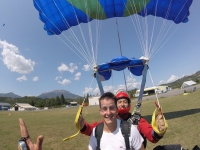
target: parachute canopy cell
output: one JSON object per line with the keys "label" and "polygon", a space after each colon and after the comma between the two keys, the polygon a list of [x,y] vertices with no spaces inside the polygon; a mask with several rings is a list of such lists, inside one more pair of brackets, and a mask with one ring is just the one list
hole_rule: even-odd
{"label": "parachute canopy cell", "polygon": [[140,76],[142,75],[142,73],[146,60],[141,59],[137,59],[133,58],[129,59],[124,56],[120,56],[112,59],[111,62],[105,63],[98,66],[98,72],[100,75],[101,82],[102,81],[109,80],[112,74],[112,70],[119,71],[121,71],[127,68],[129,69],[129,70],[133,75]]}
{"label": "parachute canopy cell", "polygon": [[33,0],[35,8],[39,11],[39,17],[42,22],[44,22],[44,30],[46,30],[49,35],[55,34],[59,34],[63,31],[68,29],[73,26],[79,25],[81,23],[87,23],[95,19],[103,20],[115,17],[126,17],[132,15],[137,14],[144,17],[150,15],[161,17],[164,19],[172,20],[176,24],[183,22],[187,22],[189,14],[189,8],[193,0],[86,0],[88,1],[82,0]]}

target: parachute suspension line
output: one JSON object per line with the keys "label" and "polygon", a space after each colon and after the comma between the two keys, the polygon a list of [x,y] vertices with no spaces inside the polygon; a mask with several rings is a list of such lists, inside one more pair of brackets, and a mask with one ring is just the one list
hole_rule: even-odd
{"label": "parachute suspension line", "polygon": [[[80,47],[79,53],[81,53],[87,61],[88,62],[90,61],[88,61],[90,57],[87,58],[87,54],[85,53],[84,49],[78,39],[77,36],[76,36],[71,28],[69,28],[70,32],[74,40],[78,43],[81,48]],[[60,13],[67,28],[68,27],[70,26],[69,25],[64,16],[58,7],[54,0],[53,1],[57,9]],[[72,46],[77,47],[75,45]],[[82,52],[80,51],[82,48]],[[64,35],[63,32],[62,35]],[[76,15],[76,12],[75,13]],[[78,20],[77,21],[78,23]],[[69,42],[69,39],[68,40]]]}
{"label": "parachute suspension line", "polygon": [[[179,27],[180,25],[179,23],[178,25],[171,35],[166,39],[168,40],[165,40],[164,44],[162,44],[158,49],[158,45],[155,49],[154,47],[154,51],[157,51],[151,54],[153,55],[159,51],[167,42],[169,40]],[[170,26],[166,32],[164,36],[163,36],[161,41],[165,38],[171,28],[172,28],[173,22],[172,22]],[[179,15],[186,4],[188,0],[186,1],[185,2],[178,14],[175,19],[176,20]],[[151,58],[153,57],[152,55]]]}
{"label": "parachute suspension line", "polygon": [[[100,14],[99,12],[100,10],[100,3],[96,3],[98,4],[97,7],[97,13],[96,14],[97,18],[102,18],[100,20],[96,20],[96,29],[99,29],[97,30],[96,31],[96,49],[95,47],[96,51],[96,54],[95,59],[97,63],[98,48],[100,36],[101,26],[102,21],[100,21],[103,17],[103,13]],[[99,0],[95,0],[97,1]]]}
{"label": "parachute suspension line", "polygon": [[[177,25],[176,29],[172,32],[172,33],[165,41],[159,48],[156,48],[156,51],[151,54],[150,57],[151,58],[158,52],[160,51],[158,50],[162,50],[161,49],[169,40],[178,29],[180,25],[181,24]],[[169,29],[168,30],[169,32]],[[168,33],[168,32],[167,31],[167,33]],[[166,34],[165,35],[166,37]]]}
{"label": "parachute suspension line", "polygon": [[[56,26],[52,21],[51,23],[51,21],[44,13],[38,4],[37,1],[34,0],[36,4],[41,11],[43,16],[45,16],[48,20],[57,30],[61,32]],[[52,31],[51,32],[57,36],[68,48],[69,46],[70,51],[71,50],[79,57],[83,60],[79,55],[79,54],[74,51],[66,42],[63,41],[65,40],[63,40],[57,35]],[[76,50],[77,48],[77,52],[78,50],[81,55],[81,53],[77,47],[70,41],[68,37],[67,37],[63,34],[61,34],[65,36],[65,37],[70,43],[71,44],[75,47]]]}
{"label": "parachute suspension line", "polygon": [[[150,43],[149,50],[149,58],[150,60],[151,48],[153,39],[155,27],[156,22],[156,18],[155,16],[154,18],[153,29],[152,30]],[[155,11],[155,15],[156,17],[157,11],[158,0],[156,0],[156,6]]]}
{"label": "parachute suspension line", "polygon": [[156,51],[155,50],[159,45],[162,41],[163,40],[163,36],[166,26],[166,21],[167,23],[166,18],[168,18],[168,16],[170,12],[172,0],[170,0],[170,2],[169,6],[167,10],[167,12],[165,16],[165,19],[164,19],[161,27],[158,35],[154,45],[152,49],[152,52]]}
{"label": "parachute suspension line", "polygon": [[[160,102],[159,101],[157,92],[155,90],[155,92],[157,103],[160,109]],[[149,69],[149,74],[154,88],[155,86],[155,85],[153,81],[152,75],[151,74]]]}
{"label": "parachute suspension line", "polygon": [[[70,43],[71,45],[72,43],[72,47],[73,45],[76,50],[77,48],[77,50],[85,59],[88,63],[89,63],[87,59],[79,49],[75,46],[71,40],[62,33],[61,33]],[[57,30],[61,32],[53,22],[51,22],[51,20],[47,17],[49,16],[46,16],[38,4],[37,1],[34,0],[36,4],[41,11],[43,16],[45,16],[48,20]],[[83,60],[79,55],[79,54],[74,51],[66,42],[63,41],[65,40],[63,40],[57,35],[52,31],[51,32],[53,33],[67,46],[71,49],[69,50],[71,50],[78,56]]]}
{"label": "parachute suspension line", "polygon": [[[118,36],[118,40],[120,48],[120,53],[122,57],[122,50],[120,36],[118,26],[118,21],[116,16],[116,19],[117,30]],[[125,74],[124,70],[123,69],[123,73],[125,85],[125,86],[127,92],[127,86]]]}
{"label": "parachute suspension line", "polygon": [[119,32],[118,27],[118,21],[116,16],[116,22],[117,28],[118,40],[120,48],[120,53],[122,57],[122,52],[121,41]]}
{"label": "parachute suspension line", "polygon": [[[143,25],[144,31],[143,29],[144,33],[144,37],[145,49],[144,48],[145,53],[145,57],[149,58],[148,47],[149,49],[148,44],[148,28],[147,17],[142,18],[144,19],[144,27]],[[144,12],[145,10],[145,16],[147,16],[147,8],[145,7]],[[143,0],[143,5],[145,6],[147,5],[145,0]]]}
{"label": "parachute suspension line", "polygon": [[[143,52],[144,55],[145,53],[144,49],[145,50],[144,46],[145,48],[144,43],[144,39],[143,41],[144,38],[143,37],[141,28],[139,19],[138,15],[134,15],[136,23],[134,21],[131,15],[131,20],[135,29],[137,36],[139,40],[139,42]],[[134,9],[131,2],[130,4],[131,4],[132,11],[134,12],[135,9],[135,13],[137,11],[136,8],[134,1],[133,0]],[[124,4],[124,5],[126,8],[130,16],[130,14],[131,14],[125,3]]]}
{"label": "parachute suspension line", "polygon": [[[91,28],[91,24],[89,20],[89,16],[87,19],[88,19],[88,25],[87,23],[88,28],[88,32],[90,41],[91,53],[92,51],[91,57],[93,61],[93,67],[96,66],[96,62],[94,56],[93,40]],[[86,0],[84,0],[85,2],[85,7],[87,14],[90,14],[90,10],[88,8]]]}
{"label": "parachute suspension line", "polygon": [[[91,53],[89,53],[89,49],[84,35],[83,32],[83,31],[80,25],[78,26],[81,33],[82,38],[84,42],[85,46],[87,50],[87,54],[89,61],[91,57],[92,59],[93,57],[91,55]],[[79,22],[78,19],[76,12],[73,6],[73,10],[76,17],[77,22]],[[92,63],[92,67],[94,67],[93,64],[94,64],[94,60],[92,60],[91,65]],[[73,4],[72,0],[70,0],[72,4]],[[89,21],[89,16],[88,19]]]}

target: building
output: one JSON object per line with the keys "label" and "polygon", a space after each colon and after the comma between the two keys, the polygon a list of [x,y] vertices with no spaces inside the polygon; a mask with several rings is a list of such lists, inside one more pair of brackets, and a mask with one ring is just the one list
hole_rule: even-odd
{"label": "building", "polygon": [[37,107],[31,106],[30,104],[26,103],[15,103],[11,109],[10,107],[10,111],[26,111],[37,110]]}
{"label": "building", "polygon": [[0,102],[0,110],[9,110],[11,106],[9,103],[6,103]]}
{"label": "building", "polygon": [[[162,93],[166,93],[169,89],[169,87],[167,86],[157,86],[153,87],[149,87],[144,89],[143,95],[149,95],[157,93],[159,94]],[[135,94],[135,97],[138,97],[139,96],[140,90],[137,90]]]}
{"label": "building", "polygon": [[70,102],[70,106],[78,106],[78,102]]}
{"label": "building", "polygon": [[95,105],[99,105],[99,100],[100,96],[95,96],[93,97],[89,97],[89,106]]}
{"label": "building", "polygon": [[171,89],[167,86],[158,86],[159,90],[163,93],[165,93]]}

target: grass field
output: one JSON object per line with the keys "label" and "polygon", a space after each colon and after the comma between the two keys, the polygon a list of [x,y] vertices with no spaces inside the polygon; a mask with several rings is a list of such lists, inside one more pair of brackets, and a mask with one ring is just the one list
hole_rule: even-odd
{"label": "grass field", "polygon": [[[77,131],[74,125],[74,121],[76,113],[78,108],[74,106],[73,108],[63,109],[56,109],[41,111],[12,112],[6,111],[0,112],[0,150],[13,150],[17,149],[17,143],[21,136],[20,135],[18,118],[22,118],[25,122],[32,140],[35,142],[38,135],[42,134],[45,137],[43,145],[43,150],[86,150],[89,141],[89,137],[80,134],[76,137],[66,142],[62,142],[62,139],[76,133]],[[200,90],[185,96],[180,95],[168,98],[160,98],[160,102],[166,119],[167,119],[169,127],[163,139],[160,140],[157,144],[153,144],[148,142],[147,150],[151,150],[157,145],[171,144],[175,144],[179,143],[185,148],[192,149],[196,145],[200,145]],[[96,106],[92,106],[90,107],[84,107],[83,114],[86,120],[90,123],[101,120],[98,110],[99,108]],[[156,100],[144,100],[142,106],[142,114],[144,118],[151,122],[151,116],[155,108],[154,101]],[[133,102],[132,106],[136,104]],[[85,112],[88,112],[87,116]]]}

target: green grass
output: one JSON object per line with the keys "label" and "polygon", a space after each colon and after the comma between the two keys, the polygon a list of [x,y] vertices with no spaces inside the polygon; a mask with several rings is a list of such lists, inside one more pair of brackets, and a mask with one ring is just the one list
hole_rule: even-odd
{"label": "green grass", "polygon": [[[38,135],[42,134],[45,137],[43,147],[44,150],[86,150],[89,141],[89,137],[84,135],[80,134],[76,137],[66,142],[62,142],[62,139],[78,132],[74,125],[74,121],[76,113],[78,109],[77,107],[66,109],[55,109],[43,111],[39,111],[13,112],[6,111],[0,112],[0,150],[12,150],[17,149],[17,143],[20,138],[20,134],[18,118],[22,118],[25,122],[32,140],[35,142]],[[185,96],[180,95],[168,98],[163,98],[159,100],[163,109],[164,114],[168,122],[169,127],[163,139],[160,140],[157,144],[153,144],[148,142],[147,150],[151,150],[157,145],[171,144],[175,144],[179,143],[185,148],[192,149],[196,145],[200,145],[200,90]],[[99,107],[95,106],[90,107],[84,107],[83,112],[83,116],[87,110],[88,114],[84,118],[90,123],[101,120],[101,118],[98,111]],[[150,123],[152,113],[155,108],[154,101],[156,100],[147,100],[143,101],[142,108],[142,114]],[[134,106],[135,102],[131,105]]]}

